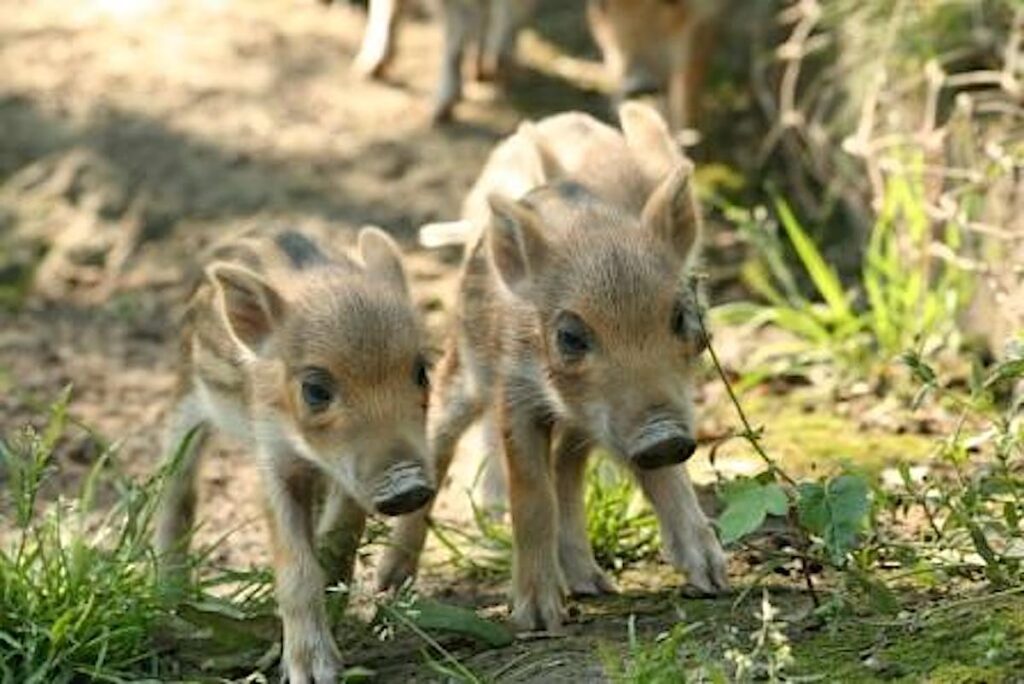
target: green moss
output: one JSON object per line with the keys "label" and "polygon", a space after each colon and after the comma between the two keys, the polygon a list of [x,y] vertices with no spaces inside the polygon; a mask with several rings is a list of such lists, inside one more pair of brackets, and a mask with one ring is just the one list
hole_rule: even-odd
{"label": "green moss", "polygon": [[1003,668],[995,667],[980,667],[957,664],[944,664],[928,675],[928,680],[934,684],[990,684],[994,682],[1007,681],[1011,679],[1011,674]]}
{"label": "green moss", "polygon": [[[865,428],[857,421],[834,412],[831,404],[819,399],[794,393],[783,400],[776,396],[745,396],[741,401],[752,425],[763,427],[763,444],[768,453],[793,475],[808,476],[832,472],[848,467],[873,474],[900,461],[921,461],[928,457],[935,444],[931,438],[919,434],[899,433],[878,428]],[[719,449],[718,459],[745,454],[751,450],[747,444],[736,440]],[[730,414],[727,420],[735,424],[734,416]],[[810,411],[804,406],[821,406]]]}
{"label": "green moss", "polygon": [[780,412],[771,419],[775,430],[766,443],[785,463],[795,470],[828,469],[834,466],[854,466],[860,469],[875,471],[899,461],[920,459],[927,455],[932,446],[931,441],[915,435],[897,434],[861,428],[848,419],[836,415],[819,413],[807,414],[797,412],[790,409]]}
{"label": "green moss", "polygon": [[867,621],[850,621],[810,637],[793,639],[799,672],[810,674],[828,673],[831,680],[848,682],[866,682],[882,680],[944,682],[953,683],[1010,681],[1024,670],[1024,599],[1018,596],[1000,600],[990,600],[937,614],[917,626],[911,621],[883,626]]}

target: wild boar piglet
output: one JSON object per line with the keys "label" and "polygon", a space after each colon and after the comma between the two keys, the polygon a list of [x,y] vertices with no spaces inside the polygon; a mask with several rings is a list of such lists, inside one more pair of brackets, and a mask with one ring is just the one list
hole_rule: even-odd
{"label": "wild boar piglet", "polygon": [[[694,370],[706,341],[691,271],[702,225],[693,187],[693,166],[681,153],[662,118],[650,107],[634,103],[621,107],[622,133],[584,114],[568,113],[525,125],[495,150],[465,204],[463,224],[470,239],[462,272],[453,330],[437,370],[428,413],[428,440],[439,474],[446,471],[460,435],[480,417],[497,425],[497,447],[504,455],[514,539],[512,620],[523,629],[559,630],[563,618],[563,593],[594,594],[615,590],[613,583],[597,565],[587,536],[582,484],[587,455],[598,444],[615,455],[634,474],[658,516],[665,553],[697,589],[710,593],[727,589],[725,557],[682,464],[695,453]],[[399,520],[394,541],[380,567],[379,582],[384,587],[402,584],[414,571],[425,533],[427,509]]]}
{"label": "wild boar piglet", "polygon": [[592,34],[601,50],[606,68],[615,85],[615,98],[620,102],[635,98],[653,95],[664,95],[670,124],[675,131],[692,124],[697,110],[696,102],[713,46],[713,34],[718,16],[722,13],[723,0],[589,0],[587,11]]}
{"label": "wild boar piglet", "polygon": [[[475,58],[471,63],[471,72],[480,81],[498,80],[512,64],[517,33],[531,16],[537,0],[439,0],[443,35],[441,68],[433,102],[432,118],[435,123],[451,119],[454,108],[462,97],[463,85],[462,69],[464,60],[471,50]],[[356,72],[368,77],[379,78],[385,73],[395,54],[396,33],[408,0],[370,0],[368,19],[362,43],[353,65]]]}
{"label": "wild boar piglet", "polygon": [[200,452],[213,429],[240,439],[251,450],[261,476],[270,526],[277,596],[284,629],[283,672],[292,684],[336,681],[341,661],[328,624],[324,601],[325,583],[349,580],[367,513],[398,515],[415,511],[433,497],[435,479],[424,436],[429,383],[420,323],[411,300],[398,246],[383,231],[366,227],[358,237],[358,259],[332,255],[295,230],[239,238],[215,249],[189,302],[181,339],[181,369],[167,427],[167,451],[180,460],[171,470],[157,521],[155,543],[165,578],[171,582],[182,571],[196,504],[195,478]]}

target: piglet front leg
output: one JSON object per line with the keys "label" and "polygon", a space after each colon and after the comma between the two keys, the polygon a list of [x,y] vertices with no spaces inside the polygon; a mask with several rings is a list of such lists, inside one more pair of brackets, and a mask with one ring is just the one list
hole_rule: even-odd
{"label": "piglet front leg", "polygon": [[313,474],[295,460],[270,457],[261,469],[268,505],[277,598],[283,626],[284,642],[281,669],[289,684],[335,684],[342,669],[340,656],[332,635],[326,613],[324,575],[315,554],[310,503],[313,497]]}
{"label": "piglet front leg", "polygon": [[729,588],[726,557],[714,530],[701,509],[687,471],[682,464],[652,470],[636,469],[635,472],[643,490],[655,511],[658,520],[665,553],[672,565],[686,573],[689,584],[703,594],[714,595],[727,592]]}
{"label": "piglet front leg", "polygon": [[371,0],[369,4],[369,14],[361,47],[353,63],[353,68],[356,73],[367,78],[381,78],[393,59],[397,27],[404,12],[405,0]]}
{"label": "piglet front leg", "polygon": [[564,615],[564,582],[558,560],[558,505],[553,474],[550,461],[550,427],[542,424],[534,417],[506,408],[502,417],[508,472],[509,497],[514,539],[512,609],[511,621],[517,629],[524,631],[541,630],[556,634],[561,632]]}

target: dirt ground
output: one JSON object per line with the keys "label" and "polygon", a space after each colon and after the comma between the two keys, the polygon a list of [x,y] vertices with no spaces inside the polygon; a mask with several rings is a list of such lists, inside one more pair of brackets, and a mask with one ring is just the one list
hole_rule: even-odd
{"label": "dirt ground", "polygon": [[[82,431],[60,450],[55,490],[70,491],[98,454],[102,438],[118,442],[117,467],[135,476],[152,472],[160,453],[160,425],[174,373],[176,329],[187,273],[204,246],[250,226],[289,224],[336,245],[347,245],[362,224],[381,224],[408,248],[416,296],[435,336],[443,324],[458,253],[420,251],[413,242],[416,228],[427,221],[457,218],[461,201],[492,145],[524,118],[575,107],[607,116],[602,94],[535,70],[520,73],[510,94],[472,87],[454,125],[439,129],[428,126],[429,99],[439,56],[440,33],[430,21],[408,22],[400,36],[400,52],[387,83],[364,82],[348,72],[365,21],[361,8],[340,2],[328,8],[312,0],[0,0],[0,300],[26,299],[15,311],[0,306],[0,434],[39,418],[41,409],[68,384],[73,386],[72,416],[101,437]],[[572,630],[588,639],[515,645],[513,651],[479,655],[473,664],[516,672],[518,657],[527,650],[551,654],[525,662],[519,679],[539,681],[592,681],[600,675],[594,650],[597,639],[625,639],[627,613],[641,613],[641,630],[675,619],[677,575],[663,569],[628,574],[621,580],[631,599],[609,604],[599,618],[586,605]],[[243,452],[225,442],[214,447],[202,472],[199,544],[231,534],[219,548],[214,562],[242,566],[266,562],[256,474]],[[570,55],[596,59],[583,28],[583,2],[546,4],[535,33]],[[453,583],[450,572],[428,566],[424,591],[501,616],[505,584]],[[463,458],[438,516],[452,523],[466,520],[464,491],[477,464]],[[386,675],[410,677],[409,656],[369,649],[349,654],[349,664],[366,663]],[[43,244],[50,246],[33,274]]]}

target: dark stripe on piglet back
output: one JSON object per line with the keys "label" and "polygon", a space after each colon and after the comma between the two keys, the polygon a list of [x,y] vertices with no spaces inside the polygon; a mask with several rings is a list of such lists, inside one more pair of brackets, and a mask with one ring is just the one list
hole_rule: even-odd
{"label": "dark stripe on piglet back", "polygon": [[293,267],[300,269],[315,265],[328,263],[328,258],[312,240],[297,232],[288,230],[277,234],[274,238],[274,242],[286,256]]}

